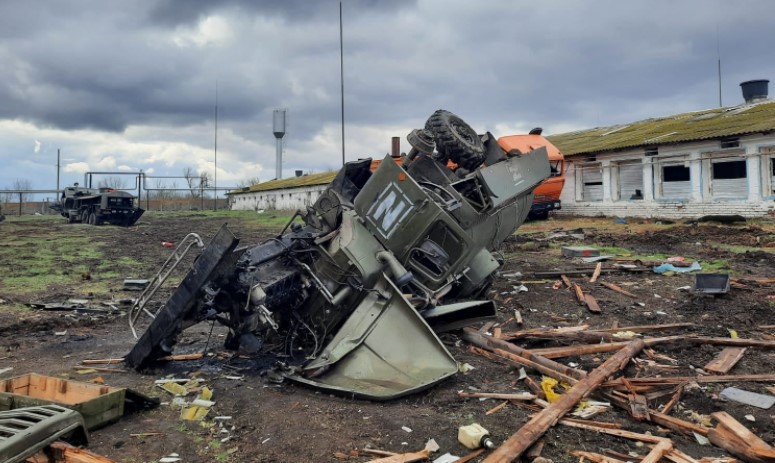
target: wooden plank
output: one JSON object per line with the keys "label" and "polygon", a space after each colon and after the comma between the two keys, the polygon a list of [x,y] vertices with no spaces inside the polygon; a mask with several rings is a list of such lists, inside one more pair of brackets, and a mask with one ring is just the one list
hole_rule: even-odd
{"label": "wooden plank", "polygon": [[580,305],[586,305],[586,302],[583,291],[581,287],[581,286],[576,283],[573,283],[573,288],[578,301]]}
{"label": "wooden plank", "polygon": [[732,432],[751,447],[761,449],[768,450],[773,448],[726,412],[721,411],[710,415],[721,424]]}
{"label": "wooden plank", "polygon": [[511,462],[517,459],[566,413],[574,407],[580,400],[591,392],[609,376],[619,371],[636,355],[644,348],[643,340],[635,339],[627,346],[612,356],[599,367],[580,380],[545,409],[538,413],[485,459],[483,463],[500,463]]}
{"label": "wooden plank", "polygon": [[593,313],[598,314],[602,313],[602,312],[598,304],[596,299],[590,294],[585,294],[584,297],[585,302],[587,307],[589,311]]}
{"label": "wooden plank", "polygon": [[[496,358],[500,358],[516,366],[524,366],[535,370],[545,375],[569,384],[573,384],[578,381],[575,377],[564,374],[560,370],[539,364],[531,360],[501,349],[495,349],[492,353],[486,352]],[[483,349],[473,347],[474,351],[483,355],[484,355],[484,352],[479,352]],[[573,370],[569,367],[564,367],[568,370]]]}
{"label": "wooden plank", "polygon": [[673,449],[672,441],[666,439],[661,442],[657,443],[641,462],[642,463],[656,463],[667,453]]}
{"label": "wooden plank", "polygon": [[707,436],[711,443],[723,449],[749,463],[772,463],[773,459],[757,455],[749,445],[744,441],[740,440],[736,434],[724,426],[718,426],[714,429],[711,429]]}
{"label": "wooden plank", "polygon": [[602,269],[602,262],[598,262],[592,275],[592,276],[589,281],[591,283],[595,283],[600,276]]}
{"label": "wooden plank", "polygon": [[458,396],[462,398],[488,398],[506,400],[535,400],[536,396],[531,393],[497,393],[475,392],[458,392]]}
{"label": "wooden plank", "polygon": [[463,339],[470,343],[492,351],[498,350],[519,356],[530,361],[534,364],[544,367],[545,371],[551,371],[558,372],[567,377],[578,379],[585,377],[586,373],[580,370],[575,369],[533,353],[529,350],[520,347],[508,342],[491,338],[484,335],[471,328],[468,327],[463,330]]}
{"label": "wooden plank", "polygon": [[523,381],[525,384],[538,398],[545,399],[545,393],[537,382],[528,376]]}
{"label": "wooden plank", "polygon": [[78,448],[64,442],[56,441],[50,445],[54,458],[54,462],[61,463],[116,463],[115,460],[110,459],[100,455],[91,452],[85,449]]}
{"label": "wooden plank", "polygon": [[485,415],[490,415],[495,413],[510,403],[510,401],[506,400],[504,400],[504,401],[494,407],[490,409],[485,412]]}
{"label": "wooden plank", "polygon": [[631,394],[629,398],[630,408],[630,412],[633,417],[634,418],[639,421],[650,421],[650,417],[648,411],[648,404],[646,399],[643,395],[637,394]]}
{"label": "wooden plank", "polygon": [[[531,351],[536,354],[548,358],[556,358],[614,351],[620,349],[628,343],[627,341],[619,341],[619,342],[588,344],[547,348],[532,349]],[[673,341],[683,340],[683,336],[670,336],[672,337],[650,338],[645,338],[644,343],[648,346]]]}
{"label": "wooden plank", "polygon": [[665,414],[669,414],[671,410],[678,402],[685,386],[685,384],[680,384],[677,388],[675,392],[669,401],[662,407],[660,411]]}
{"label": "wooden plank", "polygon": [[482,453],[486,450],[482,448],[475,451],[465,456],[459,458],[452,463],[466,463],[476,458],[482,454]]}
{"label": "wooden plank", "polygon": [[703,367],[703,370],[718,374],[726,374],[741,360],[746,350],[746,347],[726,347],[711,361]]}
{"label": "wooden plank", "polygon": [[406,453],[402,454],[398,454],[376,459],[368,461],[367,463],[408,463],[426,460],[429,458],[429,451],[425,449],[424,450],[417,452]]}
{"label": "wooden plank", "polygon": [[544,438],[541,438],[534,444],[528,449],[525,455],[529,461],[531,461],[538,457],[540,457],[546,442]]}
{"label": "wooden plank", "polygon": [[639,297],[638,296],[625,290],[619,286],[615,284],[603,281],[598,282],[605,287],[618,293],[637,299]]}
{"label": "wooden plank", "polygon": [[604,455],[592,452],[584,451],[577,451],[579,450],[570,452],[573,455],[579,457],[580,461],[588,460],[594,463],[625,463],[625,461]]}
{"label": "wooden plank", "polygon": [[572,286],[572,284],[566,275],[562,274],[561,273],[560,277],[563,282],[566,286],[566,287],[571,288]]}
{"label": "wooden plank", "polygon": [[[702,376],[653,377],[627,378],[634,385],[648,384],[646,385],[662,385],[679,384],[688,382],[709,383],[720,382],[750,381],[754,382],[775,381],[775,374],[752,374],[748,375],[734,375]],[[624,386],[620,378],[608,381],[600,386],[602,387],[615,387]]]}
{"label": "wooden plank", "polygon": [[646,325],[627,326],[623,327],[607,328],[609,329],[596,328],[593,330],[603,332],[613,332],[630,331],[638,333],[656,331],[660,331],[678,328],[686,328],[695,326],[695,323],[672,323],[668,324]]}
{"label": "wooden plank", "polygon": [[735,338],[721,338],[699,337],[687,337],[685,341],[696,344],[720,345],[746,347],[775,348],[775,341],[749,339]]}

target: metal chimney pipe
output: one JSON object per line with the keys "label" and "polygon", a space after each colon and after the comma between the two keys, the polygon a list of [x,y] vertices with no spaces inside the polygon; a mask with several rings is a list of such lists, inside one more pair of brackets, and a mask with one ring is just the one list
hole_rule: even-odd
{"label": "metal chimney pipe", "polygon": [[276,179],[282,179],[282,140],[285,134],[286,122],[286,109],[277,109],[273,111],[273,133],[276,139]]}
{"label": "metal chimney pipe", "polygon": [[742,82],[740,85],[745,103],[752,103],[765,100],[768,98],[768,86],[769,80],[765,79],[759,79]]}
{"label": "metal chimney pipe", "polygon": [[399,157],[400,155],[400,137],[397,137],[393,136],[391,142],[391,156],[395,157]]}

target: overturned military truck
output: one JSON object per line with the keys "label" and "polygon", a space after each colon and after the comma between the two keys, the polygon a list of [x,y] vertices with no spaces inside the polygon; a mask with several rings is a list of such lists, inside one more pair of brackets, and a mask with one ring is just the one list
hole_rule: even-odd
{"label": "overturned military truck", "polygon": [[297,213],[279,236],[254,247],[242,247],[225,225],[209,243],[179,287],[158,312],[125,361],[138,370],[171,353],[179,332],[203,320],[216,320],[230,328],[225,347],[250,354],[272,350],[284,361],[286,378],[313,386],[371,399],[389,399],[424,389],[456,373],[458,365],[435,334],[495,316],[495,303],[484,298],[502,261],[495,250],[524,220],[531,206],[533,189],[551,173],[545,147],[526,153],[504,151],[490,133],[480,136],[456,115],[439,109],[428,121],[424,130],[415,130],[407,137],[413,148],[400,164],[387,157],[372,174],[369,159],[347,163],[312,207]]}

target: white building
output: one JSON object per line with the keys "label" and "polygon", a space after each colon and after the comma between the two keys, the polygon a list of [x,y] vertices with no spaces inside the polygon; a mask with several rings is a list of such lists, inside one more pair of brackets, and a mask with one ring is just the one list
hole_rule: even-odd
{"label": "white building", "polygon": [[291,210],[302,209],[309,205],[311,206],[334,178],[337,172],[325,172],[327,173],[314,174],[264,182],[227,193],[230,199],[230,209],[235,210]]}
{"label": "white building", "polygon": [[775,102],[766,99],[766,81],[753,81],[764,82],[764,95],[755,95],[742,105],[680,114],[609,127],[574,132],[547,137],[565,154],[568,165],[560,215],[678,218],[694,218],[706,215],[738,214],[747,217],[775,215]]}

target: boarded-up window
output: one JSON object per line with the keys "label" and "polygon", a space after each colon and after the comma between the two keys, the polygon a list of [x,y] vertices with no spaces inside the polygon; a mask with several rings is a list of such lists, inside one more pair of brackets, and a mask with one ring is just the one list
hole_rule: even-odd
{"label": "boarded-up window", "polygon": [[602,201],[603,196],[602,168],[598,163],[597,165],[592,165],[584,166],[581,171],[582,181],[582,201]]}
{"label": "boarded-up window", "polygon": [[661,198],[676,199],[684,199],[689,197],[691,192],[690,169],[682,163],[679,164],[663,164],[661,168],[661,188]]}
{"label": "boarded-up window", "polygon": [[747,197],[747,174],[746,161],[743,159],[719,159],[711,161],[711,196],[715,198],[732,197]]}
{"label": "boarded-up window", "polygon": [[643,170],[642,163],[638,161],[636,162],[620,163],[618,166],[618,196],[619,200],[643,200]]}

